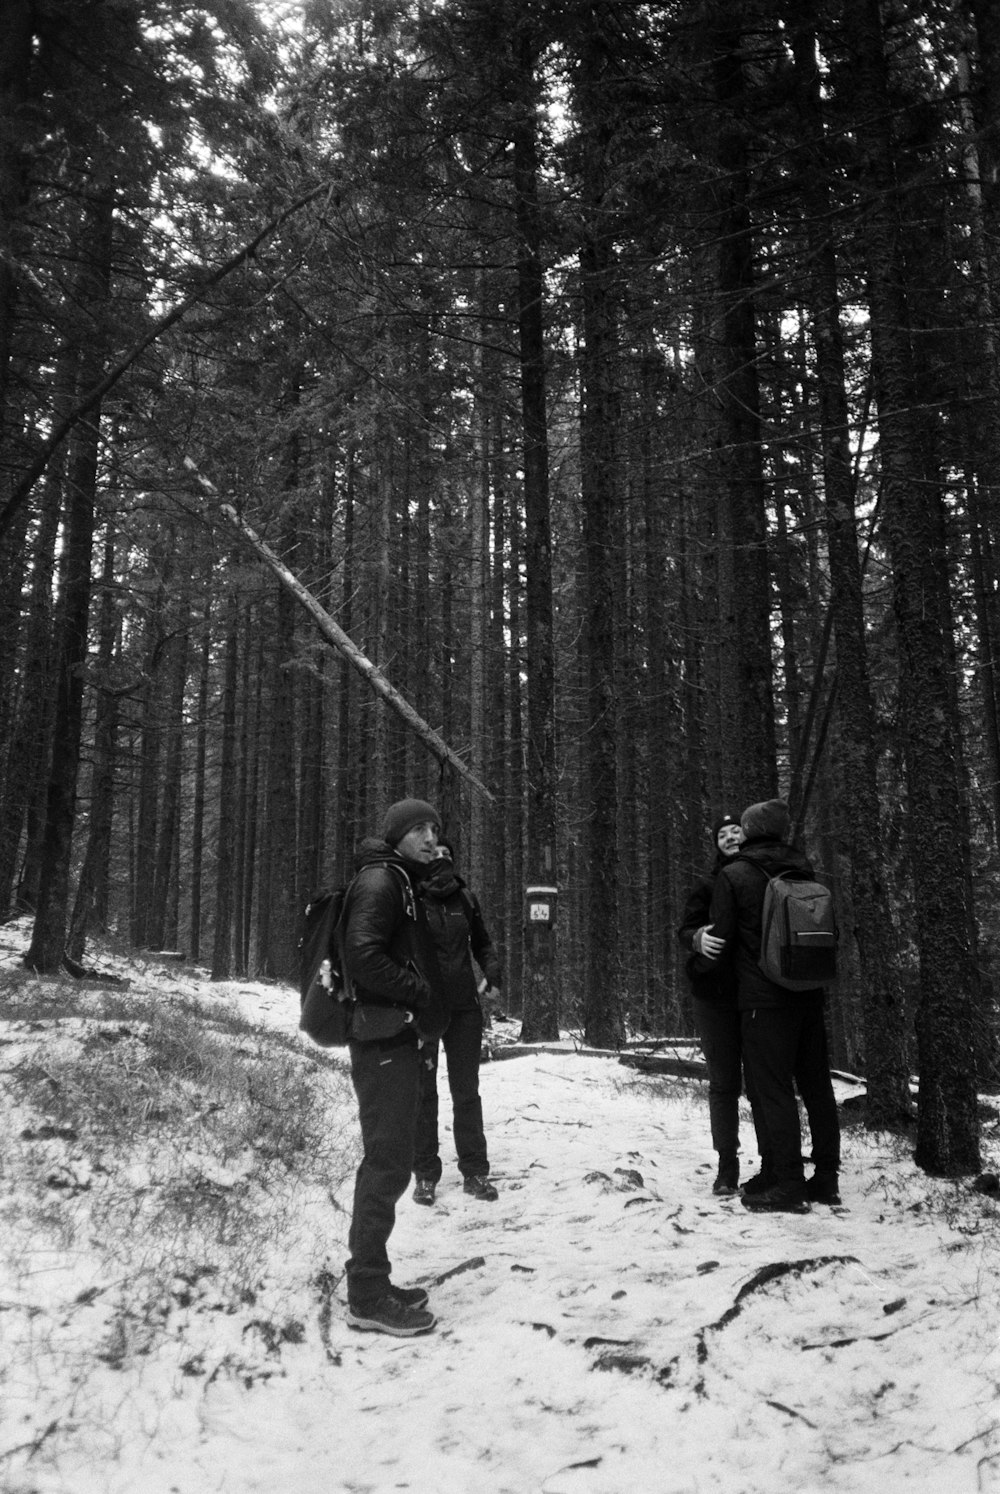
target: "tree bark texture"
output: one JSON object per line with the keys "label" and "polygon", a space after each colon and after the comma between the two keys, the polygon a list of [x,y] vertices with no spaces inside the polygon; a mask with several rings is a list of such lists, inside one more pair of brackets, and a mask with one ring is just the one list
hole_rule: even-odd
{"label": "tree bark texture", "polygon": [[904,199],[897,184],[901,175],[890,127],[891,113],[879,0],[849,0],[853,68],[861,100],[858,134],[868,205],[864,226],[886,531],[892,560],[894,609],[899,651],[899,698],[908,794],[907,836],[914,887],[921,987],[917,1026],[920,1078],[916,1159],[927,1171],[944,1175],[967,1173],[979,1167],[979,1128],[976,1096],[975,1035],[978,977],[975,950],[970,946],[971,898],[965,855],[959,732],[949,672],[952,659],[943,624],[950,615],[947,560],[936,475],[925,467],[923,432],[918,428],[919,384],[907,337],[911,321],[904,285]]}

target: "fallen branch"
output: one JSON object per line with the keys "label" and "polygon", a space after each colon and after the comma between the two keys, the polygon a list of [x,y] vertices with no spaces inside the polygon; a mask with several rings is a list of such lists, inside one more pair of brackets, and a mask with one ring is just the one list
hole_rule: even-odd
{"label": "fallen branch", "polygon": [[829,1255],[795,1261],[773,1263],[758,1270],[739,1290],[732,1306],[715,1322],[708,1325],[705,1331],[718,1330],[732,1322],[739,1314],[747,1297],[776,1280],[788,1274],[801,1274],[835,1264],[859,1264],[856,1257]]}
{"label": "fallen branch", "polygon": [[449,1279],[471,1270],[478,1270],[485,1266],[485,1258],[481,1256],[475,1256],[437,1275],[430,1284],[435,1287],[439,1286]]}
{"label": "fallen branch", "polygon": [[[230,505],[221,503],[218,511],[251,550],[270,567],[279,580],[310,616],[324,637],[363,677],[419,738],[441,765],[449,765],[490,803],[494,802],[493,795],[357,646],[326,611],[310,591]],[[217,499],[220,495],[214,485],[202,475],[190,457],[184,457],[184,463],[206,493]]]}
{"label": "fallen branch", "polygon": [[767,1400],[765,1404],[793,1418],[801,1420],[808,1426],[816,1431],[816,1424],[806,1416],[781,1402],[774,1400]]}
{"label": "fallen branch", "polygon": [[620,1055],[619,1061],[622,1065],[644,1073],[662,1073],[675,1076],[708,1079],[707,1066],[701,1061],[648,1053],[629,1053]]}

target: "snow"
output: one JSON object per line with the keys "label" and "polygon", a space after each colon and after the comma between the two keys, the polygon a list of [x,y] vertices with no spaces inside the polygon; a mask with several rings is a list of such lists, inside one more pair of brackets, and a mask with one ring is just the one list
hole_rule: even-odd
{"label": "snow", "polygon": [[[207,1021],[227,1010],[291,1038],[330,1109],[331,1134],[342,1132],[350,1155],[325,1188],[268,1173],[252,1147],[216,1159],[194,1118],[186,1150],[93,1165],[68,1135],[23,1140],[29,1125],[2,1076],[31,1061],[52,1068],[59,1045],[78,1041],[82,1024],[0,1020],[0,1093],[6,1138],[0,1169],[0,1488],[7,1494],[344,1494],[632,1494],[776,1494],[1000,1491],[999,1202],[963,1181],[930,1180],[915,1168],[905,1142],[845,1128],[842,1207],[797,1216],[749,1214],[736,1199],[716,1199],[703,1084],[643,1075],[573,1046],[483,1064],[481,1084],[498,1203],[465,1197],[449,1146],[447,1082],[440,1080],[444,1177],[433,1210],[402,1199],[390,1247],[396,1281],[427,1286],[438,1328],[413,1341],[352,1332],[343,1321],[343,1276],[355,1129],[342,1055],[319,1057],[295,1031],[296,997],[290,990],[246,981],[214,986],[201,971],[132,967],[133,994],[201,1002]],[[148,1199],[170,1177],[181,1222],[167,1274],[153,1247]],[[25,1157],[49,1171],[45,1206],[25,1206]],[[14,968],[22,928],[2,929],[0,975]],[[1000,1139],[995,1115],[985,1124],[984,1161],[996,1171]],[[219,1213],[183,1209],[184,1189],[219,1200]],[[232,1233],[222,1202],[245,1198],[242,1230]],[[744,1170],[756,1169],[750,1116],[743,1117]],[[113,1218],[101,1199],[117,1183]]]}

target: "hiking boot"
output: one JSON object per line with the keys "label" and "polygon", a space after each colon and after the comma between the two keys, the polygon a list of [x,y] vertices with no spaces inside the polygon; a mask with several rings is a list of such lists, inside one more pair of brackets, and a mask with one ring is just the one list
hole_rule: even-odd
{"label": "hiking boot", "polygon": [[498,1191],[486,1176],[474,1176],[465,1177],[463,1188],[465,1193],[470,1195],[481,1201],[494,1201],[498,1199]]}
{"label": "hiking boot", "polygon": [[732,1196],[738,1192],[739,1182],[739,1162],[737,1154],[720,1153],[719,1158],[718,1172],[713,1185],[713,1194],[721,1196]]}
{"label": "hiking boot", "polygon": [[417,1178],[413,1192],[413,1198],[416,1203],[427,1206],[433,1206],[435,1202],[435,1196],[436,1184],[434,1180],[427,1178]]}
{"label": "hiking boot", "polygon": [[355,1306],[348,1305],[346,1320],[349,1326],[357,1330],[378,1332],[393,1336],[406,1338],[418,1336],[430,1332],[435,1326],[436,1318],[428,1309],[406,1305],[391,1291],[372,1302]]}
{"label": "hiking boot", "polygon": [[834,1173],[815,1173],[806,1183],[806,1196],[810,1201],[831,1206],[840,1205],[842,1201],[839,1189],[838,1175]]}
{"label": "hiking boot", "polygon": [[745,1189],[741,1201],[745,1209],[754,1212],[784,1212],[800,1214],[810,1212],[810,1206],[806,1196],[805,1182],[796,1182],[773,1183],[762,1191],[748,1194]]}
{"label": "hiking boot", "polygon": [[388,1289],[390,1293],[399,1302],[406,1307],[420,1309],[425,1307],[428,1302],[428,1293],[424,1288],[417,1286],[408,1288],[404,1287],[399,1287],[390,1282]]}
{"label": "hiking boot", "polygon": [[773,1176],[767,1169],[762,1167],[761,1171],[742,1185],[741,1191],[744,1196],[753,1196],[761,1193],[772,1187],[774,1182]]}

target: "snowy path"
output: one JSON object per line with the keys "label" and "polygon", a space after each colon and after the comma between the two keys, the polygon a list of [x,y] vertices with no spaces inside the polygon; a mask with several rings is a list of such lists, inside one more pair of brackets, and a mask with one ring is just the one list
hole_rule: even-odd
{"label": "snowy path", "polygon": [[[399,1282],[427,1284],[440,1327],[414,1342],[352,1333],[343,1322],[341,1277],[350,1193],[307,1195],[273,1222],[273,1255],[252,1267],[260,1279],[255,1306],[221,1301],[210,1280],[193,1282],[164,1306],[163,1330],[126,1356],[92,1356],[83,1378],[68,1345],[95,1342],[104,1296],[79,1295],[87,1261],[32,1260],[0,1290],[0,1340],[17,1318],[29,1353],[0,1385],[0,1489],[5,1494],[591,1494],[897,1494],[1000,1494],[1000,1295],[1000,1214],[996,1200],[923,1177],[896,1143],[851,1131],[845,1136],[844,1208],[794,1216],[754,1216],[709,1192],[715,1169],[700,1086],[646,1078],[609,1060],[566,1052],[485,1064],[481,1086],[499,1202],[485,1205],[464,1196],[449,1146],[447,1085],[441,1080],[444,1178],[434,1210],[402,1200],[391,1249]],[[228,1000],[269,1025],[292,1030],[288,992],[245,986],[201,992],[213,1005]],[[992,1167],[1000,1156],[995,1123],[986,1140]],[[349,1103],[330,1123],[354,1124]],[[743,1146],[753,1156],[748,1119]]]}

